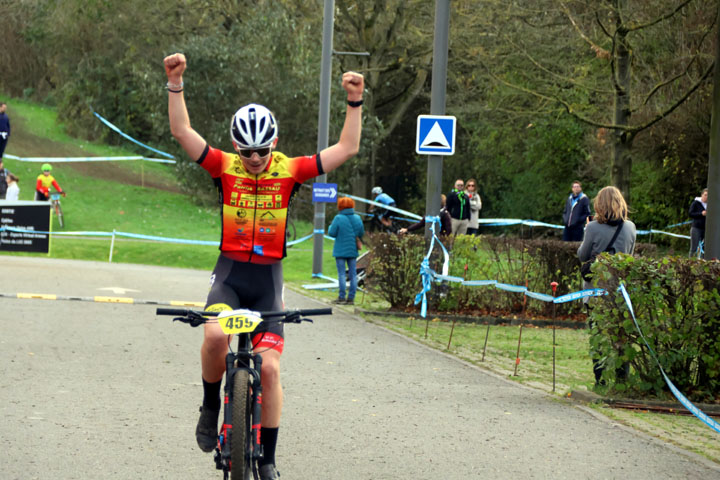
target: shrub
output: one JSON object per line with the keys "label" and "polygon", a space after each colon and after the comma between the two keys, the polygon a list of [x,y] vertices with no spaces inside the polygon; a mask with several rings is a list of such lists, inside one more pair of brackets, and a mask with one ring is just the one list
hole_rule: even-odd
{"label": "shrub", "polygon": [[[720,276],[720,263],[676,257],[666,257],[658,259],[602,254],[593,268],[597,284],[610,293],[596,301],[591,317],[594,324],[590,347],[601,356],[606,368],[604,375],[614,390],[643,395],[667,396],[667,388],[664,380],[650,352],[637,331],[618,287],[620,280],[624,283],[631,299],[640,328],[667,375],[677,387],[692,399],[701,400],[716,399],[720,393],[720,311],[720,294],[717,289]],[[614,378],[613,371],[627,362],[632,366],[631,375],[623,381]]]}
{"label": "shrub", "polygon": [[365,237],[366,242],[371,249],[369,266],[367,272],[367,288],[373,291],[390,303],[392,308],[406,308],[413,305],[416,295],[421,289],[421,281],[419,273],[419,269],[425,254],[424,238],[419,235],[411,235],[403,237],[385,233],[367,233]]}

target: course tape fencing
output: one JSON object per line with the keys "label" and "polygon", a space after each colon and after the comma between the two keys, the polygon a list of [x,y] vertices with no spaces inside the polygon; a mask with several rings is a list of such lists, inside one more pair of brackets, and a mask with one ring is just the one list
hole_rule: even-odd
{"label": "course tape fencing", "polygon": [[[556,229],[564,229],[564,225],[552,224],[534,220],[503,218],[486,218],[478,220],[479,224],[489,227],[492,226],[507,226],[520,225],[532,227],[544,227]],[[415,222],[421,220],[422,216],[404,210],[367,199],[342,192],[337,192],[338,197],[341,196],[351,198],[356,201],[394,212],[404,216],[391,218],[408,222]],[[691,236],[678,234],[665,231],[667,229],[690,224],[691,220],[666,226],[663,230],[652,229],[646,230],[637,230],[637,235],[645,235],[660,234],[689,240]],[[361,213],[363,215],[372,216],[372,214]],[[312,188],[308,184],[307,188]]]}
{"label": "course tape fencing", "polygon": [[632,318],[636,329],[652,356],[661,372],[664,379],[673,394],[683,406],[700,420],[718,433],[720,433],[720,425],[697,407],[684,396],[675,386],[666,374],[654,351],[649,344],[640,327],[635,316],[632,304],[624,284],[622,282],[618,289],[622,294]]}
{"label": "course tape fencing", "polygon": [[[468,286],[482,286],[491,285],[499,289],[511,292],[520,293],[535,299],[551,303],[564,303],[590,297],[602,296],[608,293],[605,289],[586,289],[566,294],[558,297],[528,290],[527,287],[501,283],[496,280],[475,280],[467,281],[460,277],[451,276],[447,275],[447,251],[437,236],[435,230],[440,221],[439,217],[426,217],[426,222],[431,226],[432,238],[429,250],[422,262],[420,268],[420,274],[422,278],[422,291],[416,295],[415,304],[421,303],[421,316],[426,319],[427,313],[427,294],[430,290],[433,281],[438,282],[446,281],[459,283]],[[666,383],[675,397],[683,406],[700,420],[715,431],[720,433],[720,425],[698,408],[678,390],[665,373],[657,357],[644,336],[635,316],[631,301],[624,284],[622,282],[618,289],[622,294],[637,330],[659,368]],[[429,260],[436,240],[441,247],[445,256],[445,261],[443,265],[443,274],[438,274],[429,267]]]}
{"label": "course tape fencing", "polygon": [[176,160],[169,160],[145,157],[143,156],[127,156],[105,157],[21,157],[9,154],[5,154],[3,157],[23,162],[40,163],[50,162],[55,163],[91,162],[120,161],[134,161],[139,160],[157,163],[175,164]]}
{"label": "course tape fencing", "polygon": [[170,159],[176,158],[170,154],[146,145],[123,132],[116,126],[96,112],[91,108],[92,113],[104,124],[117,133],[128,140],[153,152],[163,156]]}

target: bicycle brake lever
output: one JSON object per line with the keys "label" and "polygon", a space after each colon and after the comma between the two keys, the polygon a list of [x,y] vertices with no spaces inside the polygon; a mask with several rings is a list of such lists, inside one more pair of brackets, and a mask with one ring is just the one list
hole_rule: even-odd
{"label": "bicycle brake lever", "polygon": [[172,320],[174,321],[178,321],[189,324],[192,327],[197,327],[205,323],[206,323],[206,319],[203,317],[192,311],[185,317],[177,317]]}

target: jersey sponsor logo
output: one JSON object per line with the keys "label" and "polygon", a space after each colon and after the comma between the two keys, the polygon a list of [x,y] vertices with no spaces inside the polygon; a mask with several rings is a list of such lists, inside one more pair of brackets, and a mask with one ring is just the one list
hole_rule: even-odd
{"label": "jersey sponsor logo", "polygon": [[262,245],[254,245],[253,248],[253,253],[259,255],[264,255],[264,250]]}

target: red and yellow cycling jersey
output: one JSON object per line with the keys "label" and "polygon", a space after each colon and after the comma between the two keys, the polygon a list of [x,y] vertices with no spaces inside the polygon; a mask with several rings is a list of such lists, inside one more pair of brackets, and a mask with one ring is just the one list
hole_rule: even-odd
{"label": "red and yellow cycling jersey", "polygon": [[305,156],[290,158],[279,152],[273,152],[272,157],[264,171],[256,175],[247,171],[238,155],[229,153],[207,146],[197,163],[210,173],[218,189],[222,208],[222,232],[220,250],[234,260],[265,264],[277,262],[286,256],[286,227],[288,207],[293,196],[303,182],[323,173],[319,155]]}
{"label": "red and yellow cycling jersey", "polygon": [[48,175],[40,174],[37,178],[36,186],[36,190],[42,193],[47,197],[49,193],[50,186],[53,186],[58,192],[62,191],[60,187],[52,175]]}

